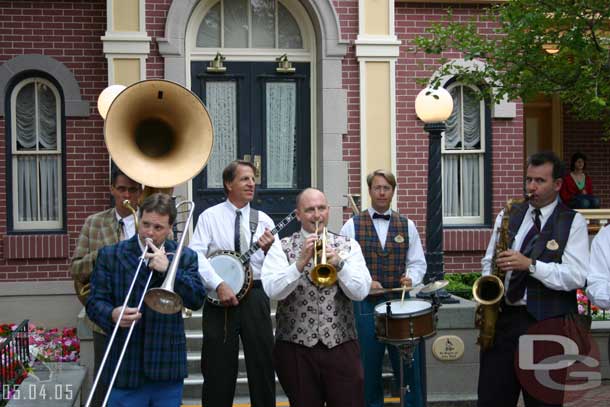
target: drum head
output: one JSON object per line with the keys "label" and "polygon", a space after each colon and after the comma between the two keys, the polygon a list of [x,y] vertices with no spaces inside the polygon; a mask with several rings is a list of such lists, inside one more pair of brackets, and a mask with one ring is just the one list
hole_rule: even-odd
{"label": "drum head", "polygon": [[[414,314],[423,314],[428,312],[432,308],[431,304],[426,301],[413,299],[403,301],[402,303],[400,300],[394,300],[390,302],[391,311],[392,315],[396,317],[402,315],[407,315],[411,316]],[[383,315],[386,314],[387,304],[384,302],[375,306],[375,313]]]}
{"label": "drum head", "polygon": [[[234,256],[226,254],[222,254],[209,258],[210,263],[220,276],[230,287],[236,295],[241,290],[244,285],[245,279],[245,271],[239,259]],[[211,299],[218,300],[218,297],[216,291],[209,291],[208,295]]]}

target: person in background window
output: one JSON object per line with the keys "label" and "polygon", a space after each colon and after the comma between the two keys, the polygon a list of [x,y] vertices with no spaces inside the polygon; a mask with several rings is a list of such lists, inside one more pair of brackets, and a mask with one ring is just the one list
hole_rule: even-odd
{"label": "person in background window", "polygon": [[577,152],[571,156],[570,173],[564,176],[562,187],[560,193],[561,199],[565,204],[574,209],[595,209],[600,207],[600,203],[599,198],[593,196],[592,184],[591,177],[585,174],[586,158],[584,154]]}
{"label": "person in background window", "polygon": [[[70,268],[72,277],[78,290],[89,283],[95,264],[98,252],[102,247],[115,244],[122,240],[130,239],[136,233],[134,217],[130,210],[123,204],[123,200],[129,200],[132,207],[136,209],[141,193],[141,185],[116,168],[112,173],[110,191],[115,203],[114,207],[91,215],[87,218],[79,236],[71,261]],[[86,317],[85,320],[93,330],[94,367],[93,378],[96,375],[104,354],[106,335],[100,327],[94,324]],[[97,389],[95,397],[92,401],[93,405],[101,405],[106,391],[101,384]],[[76,292],[81,302],[85,300],[80,292]]]}

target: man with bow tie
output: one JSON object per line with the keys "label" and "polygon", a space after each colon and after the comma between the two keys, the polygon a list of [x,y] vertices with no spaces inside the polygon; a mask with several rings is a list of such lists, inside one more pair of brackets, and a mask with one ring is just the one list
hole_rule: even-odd
{"label": "man with bow tie", "polygon": [[[396,186],[396,178],[391,172],[379,169],[366,176],[372,206],[347,221],[340,234],[356,239],[361,247],[373,280],[370,289],[375,290],[420,284],[426,271],[426,262],[420,238],[414,222],[390,209]],[[383,398],[382,367],[386,344],[377,340],[375,332],[374,309],[376,304],[401,297],[401,292],[392,295],[370,295],[362,301],[354,302],[354,308],[365,376],[365,387],[366,407],[383,407]],[[410,390],[405,398],[405,405],[418,407],[425,405],[425,360],[423,356],[423,347],[420,343],[414,355],[414,364],[410,367],[404,366],[405,376],[404,385],[408,385]],[[387,346],[396,382],[399,388],[400,357],[395,346]]]}

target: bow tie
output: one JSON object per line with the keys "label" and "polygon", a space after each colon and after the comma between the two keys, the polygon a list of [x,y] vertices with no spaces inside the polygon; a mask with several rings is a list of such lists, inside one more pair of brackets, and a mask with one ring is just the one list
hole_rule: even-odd
{"label": "bow tie", "polygon": [[380,214],[375,212],[372,217],[374,219],[383,219],[389,221],[391,216],[392,215],[387,214],[387,215]]}

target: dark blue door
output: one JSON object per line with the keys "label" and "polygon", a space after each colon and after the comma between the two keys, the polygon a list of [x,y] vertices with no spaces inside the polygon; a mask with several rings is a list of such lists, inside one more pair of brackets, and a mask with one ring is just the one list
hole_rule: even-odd
{"label": "dark blue door", "polygon": [[[310,72],[308,63],[295,63],[296,72],[292,74],[280,74],[276,72],[277,64],[268,62],[226,62],[226,73],[207,73],[208,62],[192,62],[192,89],[203,100],[211,115],[215,134],[214,146],[208,165],[193,181],[193,193],[196,206],[196,217],[205,209],[224,200],[221,174],[224,167],[231,161],[238,158],[252,161],[258,169],[257,192],[252,206],[270,215],[276,222],[288,214],[294,207],[296,194],[311,184],[310,123]],[[280,234],[284,236],[299,228],[294,222]]]}

